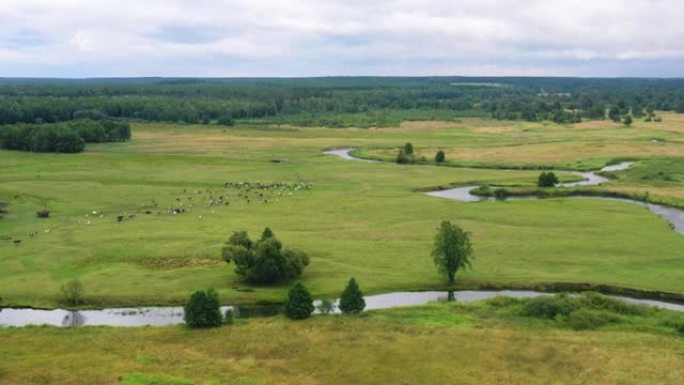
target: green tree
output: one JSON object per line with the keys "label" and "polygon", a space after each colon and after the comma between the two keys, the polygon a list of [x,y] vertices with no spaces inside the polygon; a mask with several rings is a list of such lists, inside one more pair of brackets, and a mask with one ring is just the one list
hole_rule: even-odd
{"label": "green tree", "polygon": [[354,313],[358,313],[362,311],[365,307],[365,301],[363,295],[355,278],[351,278],[342,294],[340,298],[339,304],[339,308],[341,312],[347,314]]}
{"label": "green tree", "polygon": [[333,312],[335,308],[335,305],[333,300],[328,298],[325,298],[320,301],[319,305],[316,306],[317,310],[322,314],[328,314]]}
{"label": "green tree", "polygon": [[66,304],[72,306],[81,304],[83,301],[83,294],[84,290],[83,285],[78,279],[72,279],[66,283],[61,286],[62,301]]}
{"label": "green tree", "polygon": [[285,307],[285,312],[286,316],[292,319],[304,319],[309,318],[311,314],[314,310],[313,299],[308,291],[301,283],[296,282],[289,291],[287,301]]}
{"label": "green tree", "polygon": [[436,153],[435,158],[435,162],[438,163],[443,163],[445,160],[445,153],[441,150],[440,150]]}
{"label": "green tree", "polygon": [[414,154],[414,150],[412,144],[410,143],[406,143],[403,148],[406,155],[410,156]]}
{"label": "green tree", "polygon": [[206,291],[196,291],[190,298],[184,309],[184,319],[189,328],[202,328],[217,327],[221,325],[223,320],[220,310],[220,304],[218,294],[211,288]]}
{"label": "green tree", "polygon": [[616,106],[612,106],[609,110],[608,115],[611,120],[615,122],[620,122],[621,120],[621,116],[620,109]]}
{"label": "green tree", "polygon": [[439,271],[447,276],[449,284],[453,284],[455,280],[455,275],[459,269],[471,268],[472,252],[472,248],[470,238],[470,233],[463,230],[449,221],[442,221],[435,238],[432,253],[433,260]]}
{"label": "green tree", "polygon": [[269,227],[266,227],[262,233],[261,239],[259,240],[263,241],[269,238],[272,238],[274,235],[272,231]]}
{"label": "green tree", "polygon": [[304,269],[309,263],[309,257],[305,252],[294,249],[285,249],[270,229],[266,228],[260,240],[256,242],[251,241],[246,231],[234,232],[222,250],[222,256],[227,263],[235,263],[235,272],[243,277],[249,282],[259,284],[267,284],[295,278],[301,275]]}
{"label": "green tree", "polygon": [[396,163],[401,164],[407,164],[412,162],[412,157],[406,154],[405,149],[401,147],[398,154],[396,159]]}
{"label": "green tree", "polygon": [[633,119],[631,115],[626,115],[623,121],[624,126],[629,127],[632,125],[633,121]]}
{"label": "green tree", "polygon": [[508,192],[506,189],[502,188],[498,188],[494,190],[494,195],[496,200],[499,201],[505,201],[508,197]]}
{"label": "green tree", "polygon": [[537,183],[538,187],[554,187],[559,181],[554,172],[543,172],[539,175]]}

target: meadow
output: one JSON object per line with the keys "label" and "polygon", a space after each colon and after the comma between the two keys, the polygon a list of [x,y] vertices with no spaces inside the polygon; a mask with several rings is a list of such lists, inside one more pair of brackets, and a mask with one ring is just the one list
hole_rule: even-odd
{"label": "meadow", "polygon": [[603,325],[568,323],[520,315],[525,306],[521,301],[499,298],[483,303],[464,304],[438,303],[422,306],[370,312],[355,316],[317,316],[304,321],[290,321],[281,316],[263,319],[238,320],[236,324],[208,330],[194,330],[183,327],[118,328],[98,327],[72,328],[32,327],[0,330],[0,383],[20,384],[58,383],[68,385],[91,384],[158,385],[279,384],[385,384],[389,383],[410,384],[456,383],[465,384],[499,383],[514,384],[679,384],[684,374],[684,340],[672,326],[684,324],[680,314],[668,311],[618,305],[618,311],[589,314],[603,314],[609,322]]}
{"label": "meadow", "polygon": [[[316,297],[337,296],[350,276],[357,277],[366,293],[443,288],[446,280],[437,273],[429,255],[435,228],[445,218],[472,232],[475,254],[474,269],[457,276],[458,287],[541,287],[553,284],[601,284],[639,290],[684,294],[684,237],[671,230],[667,222],[638,205],[591,199],[464,203],[433,198],[420,193],[429,188],[474,184],[490,184],[526,187],[535,186],[539,167],[556,167],[562,182],[578,179],[569,171],[594,169],[619,160],[636,160],[634,168],[617,173],[614,181],[596,188],[650,194],[651,198],[677,205],[684,203],[684,120],[681,115],[662,112],[663,122],[636,122],[631,128],[605,121],[567,125],[497,121],[471,118],[449,121],[409,121],[393,127],[337,129],[249,123],[231,128],[213,126],[154,123],[133,123],[130,143],[90,144],[81,154],[44,154],[1,151],[0,200],[8,202],[6,218],[0,220],[0,234],[23,242],[0,241],[0,294],[4,305],[50,307],[59,306],[59,286],[75,277],[84,283],[86,306],[182,304],[193,290],[214,287],[226,304],[284,300],[287,284],[265,287],[246,285],[220,257],[220,248],[234,230],[248,230],[254,237],[268,225],[286,245],[308,251],[312,260],[301,279]],[[439,148],[447,153],[447,163],[441,167],[345,161],[321,152],[328,147],[354,147],[360,156],[390,160],[405,142],[412,142],[419,156],[431,159]],[[271,191],[265,197],[250,193],[249,198],[223,186],[228,182],[309,184],[311,188]],[[46,207],[51,211],[50,218],[36,218],[35,212]],[[172,214],[180,206],[191,211]],[[223,195],[221,206],[211,202]]]}

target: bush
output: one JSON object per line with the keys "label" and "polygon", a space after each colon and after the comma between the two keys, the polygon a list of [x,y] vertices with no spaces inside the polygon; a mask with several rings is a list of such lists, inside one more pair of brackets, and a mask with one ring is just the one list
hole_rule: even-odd
{"label": "bush", "polygon": [[438,163],[443,163],[445,160],[445,153],[441,150],[437,152],[435,156],[435,162]]}
{"label": "bush", "polygon": [[305,268],[309,263],[309,257],[305,252],[294,249],[283,249],[283,245],[275,236],[270,229],[266,228],[260,240],[255,243],[250,239],[246,231],[234,232],[222,250],[223,259],[228,263],[234,262],[236,266],[235,271],[238,275],[243,276],[248,282],[260,284],[268,284],[280,281],[292,279],[300,276]]}
{"label": "bush", "polygon": [[232,325],[234,322],[234,318],[235,318],[233,309],[228,309],[225,311],[224,318],[224,323],[228,325]]}
{"label": "bush", "polygon": [[61,288],[62,302],[68,305],[74,306],[83,303],[83,295],[84,289],[82,283],[77,279],[73,279],[68,282],[62,285]]}
{"label": "bush", "polygon": [[555,174],[552,172],[543,172],[539,175],[537,183],[538,187],[554,187],[559,181]]}
{"label": "bush", "polygon": [[339,306],[340,312],[347,314],[354,313],[358,313],[362,311],[365,307],[365,301],[362,293],[355,279],[356,278],[351,278],[342,294],[340,298]]}
{"label": "bush", "polygon": [[610,323],[618,322],[619,318],[616,316],[608,313],[604,311],[592,310],[584,308],[580,308],[571,312],[570,314],[563,318],[567,325],[576,330],[590,330],[595,329]]}
{"label": "bush", "polygon": [[401,164],[408,164],[413,162],[413,156],[411,155],[407,155],[404,149],[402,149],[404,148],[400,149],[396,159],[396,163]]}
{"label": "bush", "polygon": [[217,327],[221,325],[223,320],[220,310],[220,304],[218,294],[211,288],[206,291],[196,291],[190,298],[184,309],[184,319],[189,328],[200,328]]}
{"label": "bush", "polygon": [[403,148],[404,151],[406,155],[410,156],[414,154],[414,150],[412,144],[410,143],[406,143]]}
{"label": "bush", "polygon": [[593,309],[606,310],[621,314],[645,314],[649,309],[643,306],[628,303],[622,300],[616,299],[594,292],[585,292],[577,299],[581,306]]}
{"label": "bush", "polygon": [[322,314],[328,314],[333,312],[335,308],[334,302],[332,299],[327,298],[323,299],[322,299],[320,303],[316,307],[318,311]]}
{"label": "bush", "polygon": [[550,296],[544,295],[537,297],[527,299],[523,306],[523,315],[540,318],[554,319],[558,316],[566,316],[575,310],[578,306],[571,298],[564,294]]}
{"label": "bush", "polygon": [[288,318],[295,319],[304,319],[309,318],[314,309],[313,299],[307,289],[302,284],[298,282],[289,290],[287,302],[285,306],[285,313]]}
{"label": "bush", "polygon": [[499,201],[505,201],[508,197],[508,192],[506,189],[502,188],[498,188],[494,190],[494,195],[496,200]]}

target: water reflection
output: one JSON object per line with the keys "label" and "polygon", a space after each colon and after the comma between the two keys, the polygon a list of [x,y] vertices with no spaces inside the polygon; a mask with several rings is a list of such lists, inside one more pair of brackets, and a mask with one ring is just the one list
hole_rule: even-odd
{"label": "water reflection", "polygon": [[69,327],[80,326],[85,325],[86,317],[78,311],[68,311],[62,320],[62,326]]}

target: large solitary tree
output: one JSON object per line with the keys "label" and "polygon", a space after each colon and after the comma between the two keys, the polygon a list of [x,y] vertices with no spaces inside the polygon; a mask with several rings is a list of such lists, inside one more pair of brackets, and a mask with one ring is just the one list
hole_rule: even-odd
{"label": "large solitary tree", "polygon": [[455,283],[455,275],[459,269],[471,268],[472,252],[472,248],[470,238],[470,233],[453,224],[449,221],[442,221],[435,239],[432,254],[435,264],[440,272],[447,275],[449,285]]}
{"label": "large solitary tree", "polygon": [[236,266],[235,272],[251,283],[266,284],[292,279],[300,276],[304,269],[309,263],[309,256],[302,251],[294,249],[286,249],[269,228],[266,228],[258,241],[254,242],[250,239],[246,231],[234,232],[222,250],[222,256],[227,263],[234,262]]}

